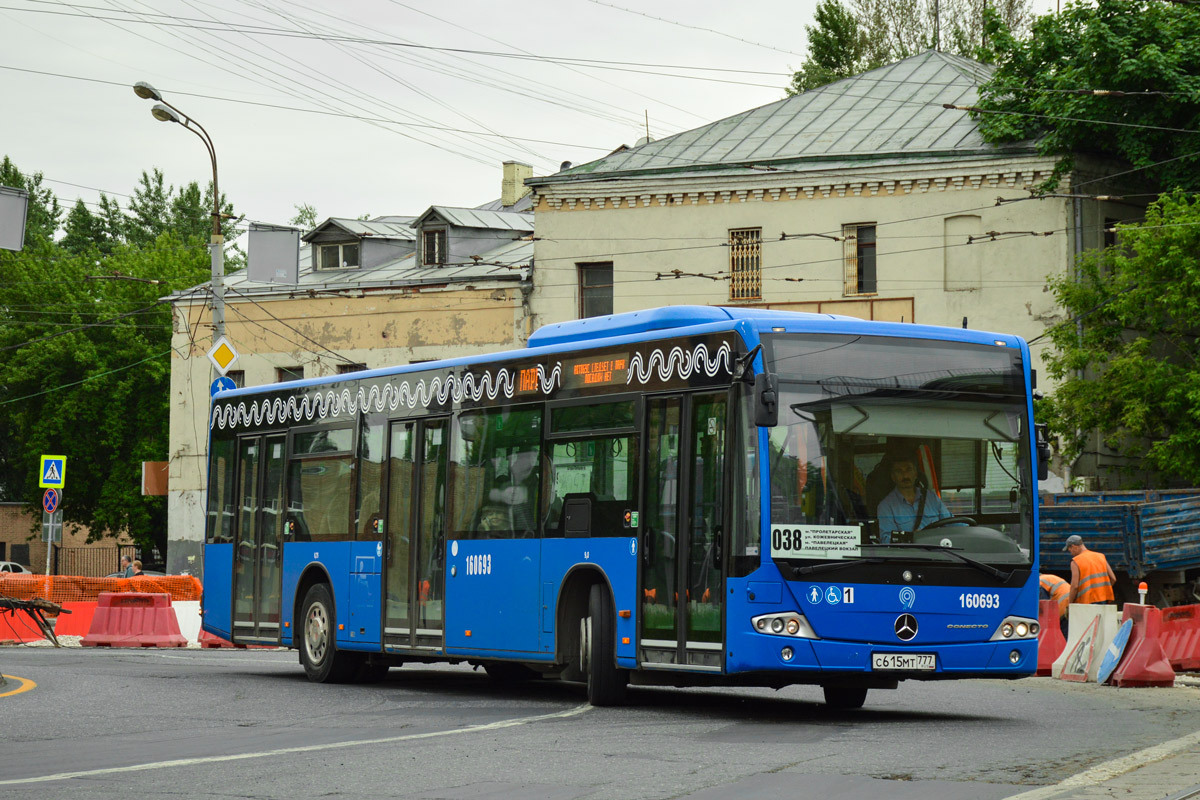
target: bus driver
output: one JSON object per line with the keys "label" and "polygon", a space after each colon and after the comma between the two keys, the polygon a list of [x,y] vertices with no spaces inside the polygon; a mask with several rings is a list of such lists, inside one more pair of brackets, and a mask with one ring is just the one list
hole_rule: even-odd
{"label": "bus driver", "polygon": [[889,534],[894,531],[915,531],[925,527],[936,521],[953,516],[938,496],[921,485],[918,479],[917,463],[915,455],[907,450],[891,456],[890,476],[895,487],[879,504],[877,514],[880,533],[886,543],[890,538]]}

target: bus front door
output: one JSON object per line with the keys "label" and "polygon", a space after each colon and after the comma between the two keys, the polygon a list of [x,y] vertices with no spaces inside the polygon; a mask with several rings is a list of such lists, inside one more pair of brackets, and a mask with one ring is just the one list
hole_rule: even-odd
{"label": "bus front door", "polygon": [[233,636],[235,641],[266,641],[278,643],[280,636],[282,541],[284,518],[282,511],[286,452],[286,441],[284,433],[240,438],[238,448],[237,547],[234,553],[234,597]]}
{"label": "bus front door", "polygon": [[727,396],[724,392],[649,397],[646,401],[647,458],[644,472],[642,542],[644,557],[641,588],[642,610],[638,655],[641,665],[647,668],[719,671],[723,668],[723,546],[724,532]]}
{"label": "bus front door", "polygon": [[392,650],[442,650],[444,645],[444,581],[445,513],[449,425],[446,417],[411,421],[392,421],[389,433],[385,576],[385,645]]}

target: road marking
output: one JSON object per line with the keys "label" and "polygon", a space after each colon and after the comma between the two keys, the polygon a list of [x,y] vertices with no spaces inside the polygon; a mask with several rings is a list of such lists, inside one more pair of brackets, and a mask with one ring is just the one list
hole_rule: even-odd
{"label": "road marking", "polygon": [[1020,794],[1011,796],[1006,800],[1041,800],[1052,797],[1063,789],[1095,786],[1143,766],[1164,760],[1182,751],[1200,744],[1200,730],[1191,734],[1150,747],[1119,758],[1104,762],[1065,779],[1056,785],[1043,787]]}
{"label": "road marking", "polygon": [[34,681],[11,675],[2,675],[6,679],[20,681],[22,685],[18,688],[4,692],[0,692],[0,698],[15,695],[28,691],[38,686]]}
{"label": "road marking", "polygon": [[458,729],[371,739],[346,741],[319,745],[301,746],[265,751],[186,759],[179,759],[118,767],[62,773],[19,779],[0,780],[0,786],[7,786],[51,782],[78,778],[236,761],[302,753],[342,749],[352,747],[392,743],[471,733],[477,733],[519,726],[540,721],[565,718],[581,714],[591,708],[587,703],[561,712],[507,720]]}

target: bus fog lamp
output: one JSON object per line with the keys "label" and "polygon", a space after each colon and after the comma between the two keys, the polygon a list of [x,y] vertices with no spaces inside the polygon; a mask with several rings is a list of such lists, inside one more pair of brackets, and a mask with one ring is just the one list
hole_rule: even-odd
{"label": "bus fog lamp", "polygon": [[777,617],[771,621],[771,626],[772,632],[777,634],[783,632],[785,625],[783,619]]}
{"label": "bus fog lamp", "polygon": [[1026,623],[1022,622],[1017,624],[1016,629],[1017,636],[1023,638],[1029,635],[1029,627]]}
{"label": "bus fog lamp", "polygon": [[1015,665],[1019,663],[1021,659],[1021,652],[1015,649],[1010,652],[1009,657],[1010,662]]}
{"label": "bus fog lamp", "polygon": [[1009,622],[1005,622],[1001,628],[1001,632],[1004,638],[1011,638],[1014,632],[1014,628],[1013,624]]}
{"label": "bus fog lamp", "polygon": [[786,662],[791,661],[794,656],[794,650],[790,647],[785,647],[781,650],[780,654],[782,659]]}

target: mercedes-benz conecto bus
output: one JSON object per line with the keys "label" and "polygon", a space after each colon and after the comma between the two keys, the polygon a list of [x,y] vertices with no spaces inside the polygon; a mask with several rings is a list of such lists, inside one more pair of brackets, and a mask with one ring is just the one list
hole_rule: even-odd
{"label": "mercedes-benz conecto bus", "polygon": [[1032,423],[1030,354],[1017,336],[830,316],[714,307],[673,307],[549,325],[533,334],[524,350],[220,392],[211,405],[203,629],[237,643],[291,646],[313,681],[370,681],[407,662],[479,663],[496,679],[555,678],[584,683],[594,704],[620,703],[628,686],[821,685],[829,704],[858,708],[871,688],[894,688],[903,680],[1026,676],[1035,672],[1037,657],[1037,478],[1044,448]]}

